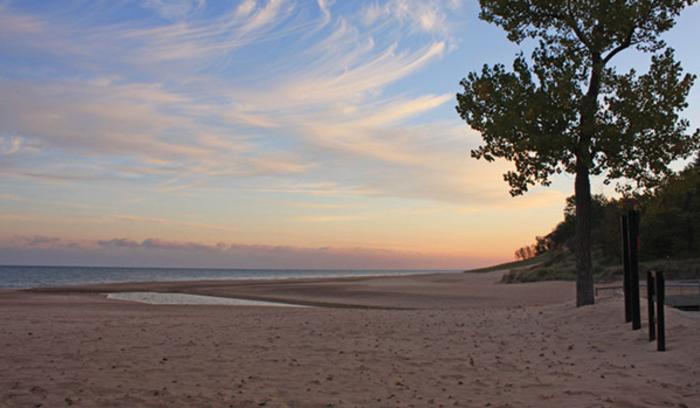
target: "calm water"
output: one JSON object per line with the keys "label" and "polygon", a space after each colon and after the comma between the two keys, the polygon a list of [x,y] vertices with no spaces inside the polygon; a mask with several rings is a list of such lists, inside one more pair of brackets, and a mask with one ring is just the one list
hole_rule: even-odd
{"label": "calm water", "polygon": [[120,293],[110,293],[106,298],[116,300],[123,300],[158,305],[211,305],[244,306],[286,307],[305,308],[309,306],[279,302],[256,301],[243,299],[196,295],[175,293],[137,292],[122,292]]}
{"label": "calm water", "polygon": [[441,270],[305,270],[219,269],[149,268],[84,267],[17,266],[0,266],[0,288],[9,288],[13,289],[38,287],[106,283],[157,281],[220,280],[312,278],[319,277],[395,276],[402,275],[422,274],[436,272],[453,272]]}

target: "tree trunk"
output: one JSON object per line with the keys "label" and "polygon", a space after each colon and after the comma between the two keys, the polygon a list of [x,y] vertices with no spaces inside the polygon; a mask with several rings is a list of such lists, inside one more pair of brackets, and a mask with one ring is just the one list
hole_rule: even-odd
{"label": "tree trunk", "polygon": [[592,204],[589,174],[592,164],[591,142],[596,132],[596,114],[598,110],[598,99],[601,83],[601,76],[604,66],[599,52],[592,52],[591,59],[591,70],[589,86],[581,107],[581,119],[580,132],[576,150],[576,177],[575,181],[576,227],[576,276],[577,285],[576,289],[577,307],[595,304],[591,257],[591,210]]}
{"label": "tree trunk", "polygon": [[591,259],[591,209],[592,205],[590,188],[589,171],[586,158],[577,155],[575,187],[576,220],[575,224],[576,228],[576,287],[577,307],[594,304],[594,294]]}

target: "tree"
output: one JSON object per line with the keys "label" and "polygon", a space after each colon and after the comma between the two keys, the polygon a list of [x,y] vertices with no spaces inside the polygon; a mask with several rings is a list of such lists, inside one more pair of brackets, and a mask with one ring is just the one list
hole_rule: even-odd
{"label": "tree", "polygon": [[[668,167],[674,159],[687,157],[700,147],[700,131],[685,134],[690,122],[679,118],[679,114],[687,105],[685,101],[695,77],[683,74],[680,64],[675,61],[673,52],[660,38],[660,34],[670,29],[683,8],[697,2],[690,0],[480,0],[480,18],[503,28],[512,42],[520,43],[529,37],[538,41],[529,59],[521,53],[514,59],[512,72],[499,64],[469,74],[460,82],[463,92],[457,95],[457,111],[467,124],[481,133],[484,144],[471,152],[473,157],[490,161],[500,158],[514,162],[515,169],[504,174],[513,195],[524,194],[532,184],[549,185],[551,176],[563,172],[575,174],[575,215],[577,279],[577,307],[594,303],[593,284],[591,269],[591,206],[590,175],[602,175],[606,182],[621,178],[635,184],[638,189],[651,189],[673,170]],[[641,76],[634,70],[619,75],[609,63],[616,56],[630,47],[653,54],[649,71]]]}
{"label": "tree", "polygon": [[[619,234],[616,229],[618,224],[617,217],[617,204],[614,200],[610,200],[602,195],[593,195],[591,203],[591,242],[600,248],[605,255],[612,258],[618,256],[619,249]],[[558,249],[564,249],[575,252],[575,196],[567,197],[564,212],[564,219],[556,225],[550,233],[543,237],[536,237],[536,247],[541,247],[542,253]],[[615,233],[610,234],[610,227],[615,228]]]}
{"label": "tree", "polygon": [[680,173],[669,178],[666,182],[647,197],[643,204],[644,215],[640,228],[645,240],[645,257],[650,259],[672,257],[680,258],[697,256],[700,251],[700,164],[697,160]]}
{"label": "tree", "polygon": [[536,250],[535,245],[528,245],[518,249],[515,251],[515,255],[516,259],[521,260],[526,260],[532,258],[536,255]]}

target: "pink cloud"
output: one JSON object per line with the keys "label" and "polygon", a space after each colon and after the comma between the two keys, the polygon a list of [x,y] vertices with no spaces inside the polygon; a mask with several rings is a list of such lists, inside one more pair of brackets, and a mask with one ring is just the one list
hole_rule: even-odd
{"label": "pink cloud", "polygon": [[337,247],[306,247],[218,243],[212,244],[173,241],[151,238],[139,241],[126,238],[92,241],[72,241],[54,237],[36,236],[32,237],[17,237],[0,245],[0,256],[6,264],[89,265],[191,267],[238,268],[275,268],[284,269],[307,268],[334,269],[462,269],[491,263],[496,259],[460,254],[441,254],[358,247],[345,248]]}

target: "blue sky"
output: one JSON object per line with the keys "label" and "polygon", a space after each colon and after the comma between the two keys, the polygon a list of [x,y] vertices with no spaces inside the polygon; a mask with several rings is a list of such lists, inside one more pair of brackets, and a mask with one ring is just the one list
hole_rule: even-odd
{"label": "blue sky", "polygon": [[[252,267],[467,267],[510,258],[516,248],[547,232],[561,217],[564,198],[572,193],[573,178],[562,175],[550,189],[537,188],[523,197],[511,199],[500,175],[510,167],[507,163],[490,164],[469,159],[468,151],[480,143],[479,136],[459,120],[453,108],[460,78],[485,63],[510,63],[519,47],[507,41],[502,31],[479,20],[477,2],[455,0],[313,1],[270,0],[250,1],[177,0],[97,1],[0,1],[0,208],[0,263],[126,264]],[[700,10],[696,5],[685,12],[675,28],[665,36],[688,72],[700,73],[696,43]],[[650,57],[631,51],[617,60],[619,67],[644,69]],[[700,123],[700,93],[695,86],[686,115],[696,128]],[[596,181],[593,192],[613,192]]]}

